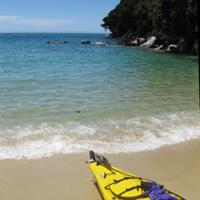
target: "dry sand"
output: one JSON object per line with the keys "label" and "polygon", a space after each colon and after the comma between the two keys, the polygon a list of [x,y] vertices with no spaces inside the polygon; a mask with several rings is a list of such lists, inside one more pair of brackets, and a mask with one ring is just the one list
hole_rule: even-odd
{"label": "dry sand", "polygon": [[[36,160],[0,160],[0,199],[5,200],[89,200],[102,200],[98,190],[94,182],[94,178],[87,165],[83,162],[89,158],[88,153],[81,154],[57,155],[50,158],[44,158]],[[189,200],[199,200],[200,182],[200,140],[194,140],[171,146],[166,146],[158,150],[135,153],[127,154],[104,154],[114,166],[121,168],[136,175],[153,180],[160,184],[164,184],[166,188],[167,188],[184,197]]]}

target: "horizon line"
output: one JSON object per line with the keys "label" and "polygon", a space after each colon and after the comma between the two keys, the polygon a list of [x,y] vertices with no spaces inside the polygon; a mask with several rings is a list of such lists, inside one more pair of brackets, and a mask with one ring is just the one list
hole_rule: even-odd
{"label": "horizon line", "polygon": [[76,31],[78,32],[74,31],[76,32],[71,31],[67,32],[62,31],[58,32],[60,31],[55,32],[51,31],[44,32],[46,31],[15,31],[17,32],[13,31],[10,31],[6,32],[8,31],[3,32],[5,31],[1,32],[0,30],[0,34],[5,33],[10,33],[8,34],[14,33],[12,34],[19,33],[100,33],[111,34],[111,32],[105,32],[107,31],[101,32],[96,32],[88,31],[90,32],[82,31]]}

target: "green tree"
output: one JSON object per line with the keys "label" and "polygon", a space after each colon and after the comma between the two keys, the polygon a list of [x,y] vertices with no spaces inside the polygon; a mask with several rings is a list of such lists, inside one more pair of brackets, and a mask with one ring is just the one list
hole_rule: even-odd
{"label": "green tree", "polygon": [[121,2],[117,5],[115,9],[110,12],[103,20],[102,27],[111,31],[114,37],[119,37],[126,33],[132,33],[139,36],[145,36],[149,32],[160,32],[164,34],[173,33],[173,34],[185,36],[186,35],[194,35],[198,29],[197,20],[197,0],[121,0]]}

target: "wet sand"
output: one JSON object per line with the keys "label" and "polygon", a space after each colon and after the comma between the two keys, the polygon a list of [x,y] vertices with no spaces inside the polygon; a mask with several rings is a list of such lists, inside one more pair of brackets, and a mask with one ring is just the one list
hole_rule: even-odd
{"label": "wet sand", "polygon": [[[88,167],[84,162],[89,158],[88,153],[81,153],[83,154],[56,155],[49,158],[44,158],[36,160],[0,160],[0,195],[2,200],[62,200],[66,199],[73,200],[102,200],[102,199],[96,186],[93,176]],[[189,200],[199,200],[200,182],[200,140],[193,140],[183,143],[164,147],[156,150],[127,154],[103,154],[109,159],[111,164],[124,170],[145,178],[153,180],[160,184],[164,184],[166,188],[167,188]]]}

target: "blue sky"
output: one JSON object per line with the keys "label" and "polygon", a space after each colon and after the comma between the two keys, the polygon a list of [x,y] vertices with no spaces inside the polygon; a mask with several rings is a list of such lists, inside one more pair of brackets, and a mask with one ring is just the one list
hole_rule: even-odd
{"label": "blue sky", "polygon": [[120,0],[0,0],[0,32],[40,32],[52,32],[89,33],[101,33],[105,32],[103,28],[99,25],[103,24],[102,20],[105,16],[119,4]]}

